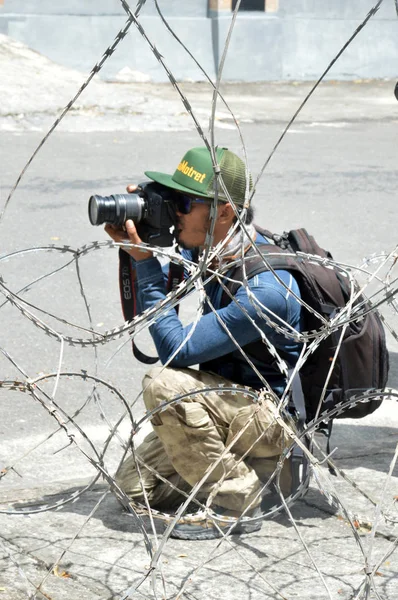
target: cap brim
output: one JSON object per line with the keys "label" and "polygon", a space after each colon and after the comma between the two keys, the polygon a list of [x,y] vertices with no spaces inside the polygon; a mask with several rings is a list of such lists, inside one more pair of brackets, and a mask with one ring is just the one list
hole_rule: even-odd
{"label": "cap brim", "polygon": [[192,189],[182,185],[174,181],[171,175],[159,172],[147,171],[146,170],[145,175],[154,181],[177,191],[184,192],[197,197],[209,198],[208,194],[203,194]]}

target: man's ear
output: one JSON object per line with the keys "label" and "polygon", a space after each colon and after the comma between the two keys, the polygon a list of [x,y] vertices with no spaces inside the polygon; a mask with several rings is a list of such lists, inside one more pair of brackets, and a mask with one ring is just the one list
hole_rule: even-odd
{"label": "man's ear", "polygon": [[235,217],[235,213],[232,206],[229,202],[227,202],[219,205],[218,212],[218,221],[222,224],[232,223]]}

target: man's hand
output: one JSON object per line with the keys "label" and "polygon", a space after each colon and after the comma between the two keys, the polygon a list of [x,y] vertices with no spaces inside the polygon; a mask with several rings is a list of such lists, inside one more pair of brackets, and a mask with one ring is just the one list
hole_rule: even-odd
{"label": "man's hand", "polygon": [[[134,222],[131,220],[127,220],[124,227],[120,227],[110,224],[105,224],[105,232],[117,243],[130,242],[136,245],[141,245],[142,241],[137,232]],[[133,247],[125,247],[122,249],[129,254],[137,261],[152,257],[153,253],[146,250]],[[137,187],[136,185],[128,185],[126,189],[128,193],[132,193],[136,191]]]}

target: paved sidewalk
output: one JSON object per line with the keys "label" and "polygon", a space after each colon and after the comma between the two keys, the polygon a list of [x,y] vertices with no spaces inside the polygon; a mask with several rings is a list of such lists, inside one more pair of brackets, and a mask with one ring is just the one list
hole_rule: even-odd
{"label": "paved sidewalk", "polygon": [[[20,43],[0,34],[0,78],[2,82],[2,102],[0,106],[0,130],[17,131],[46,131],[88,77],[89,73],[84,74],[56,64]],[[171,84],[133,83],[117,83],[105,82],[95,77],[59,127],[61,131],[173,131],[194,130],[194,122],[185,109],[178,94]],[[298,122],[307,123],[332,123],[349,121],[358,122],[373,120],[398,120],[398,103],[394,95],[395,81],[384,81],[330,82],[322,83],[301,113]],[[313,82],[294,83],[251,83],[222,85],[221,91],[230,108],[240,123],[250,122],[287,123],[311,89]],[[196,117],[203,127],[207,128],[211,111],[213,89],[210,84],[182,82],[179,86],[193,108]],[[216,116],[216,128],[234,128],[230,112],[218,98]]]}
{"label": "paved sidewalk", "polygon": [[[154,573],[157,596],[151,587],[151,561],[142,533],[128,514],[123,512],[112,494],[103,496],[107,486],[100,483],[56,511],[39,512],[28,515],[0,515],[2,570],[0,574],[0,598],[11,600],[26,598],[33,588],[46,578],[42,588],[45,597],[60,600],[121,598],[146,575],[147,579],[128,598],[179,598],[178,591],[185,587],[187,599],[285,598],[316,599],[351,599],[363,580],[366,560],[375,573],[373,582],[380,598],[394,600],[398,598],[397,580],[398,568],[396,552],[391,555],[397,533],[393,523],[376,517],[378,511],[369,499],[376,503],[383,499],[384,517],[395,519],[394,497],[397,493],[398,472],[387,484],[386,474],[397,440],[398,413],[396,404],[386,403],[380,411],[359,424],[352,422],[337,423],[332,443],[340,448],[335,455],[337,463],[360,488],[356,489],[340,478],[332,477],[322,468],[322,491],[313,480],[310,492],[292,507],[297,532],[285,514],[264,522],[261,531],[246,536],[231,536],[224,541],[190,542],[168,539]],[[27,489],[20,483],[2,491],[0,509],[36,510],[76,495],[89,480],[62,481],[60,473],[50,471],[45,478],[46,483],[52,475],[60,480]],[[351,527],[345,516],[328,502],[325,489],[335,490],[352,520],[361,545],[355,541]],[[148,519],[143,520],[152,545],[150,553],[155,554],[157,543],[152,533]],[[59,467],[64,469],[64,459],[60,454]],[[51,457],[51,448],[47,444],[46,451]],[[365,490],[369,500],[360,494]]]}

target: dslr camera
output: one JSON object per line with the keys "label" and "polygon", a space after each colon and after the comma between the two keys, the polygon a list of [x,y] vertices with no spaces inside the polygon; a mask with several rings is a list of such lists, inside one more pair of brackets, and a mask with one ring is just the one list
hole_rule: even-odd
{"label": "dslr camera", "polygon": [[134,221],[138,234],[143,242],[162,247],[167,247],[172,245],[175,236],[172,230],[176,224],[176,212],[171,189],[154,182],[144,182],[137,187],[137,192],[130,194],[116,194],[109,196],[94,195],[90,197],[88,207],[89,219],[92,225],[100,225],[104,223],[109,223],[121,227],[129,218]]}

